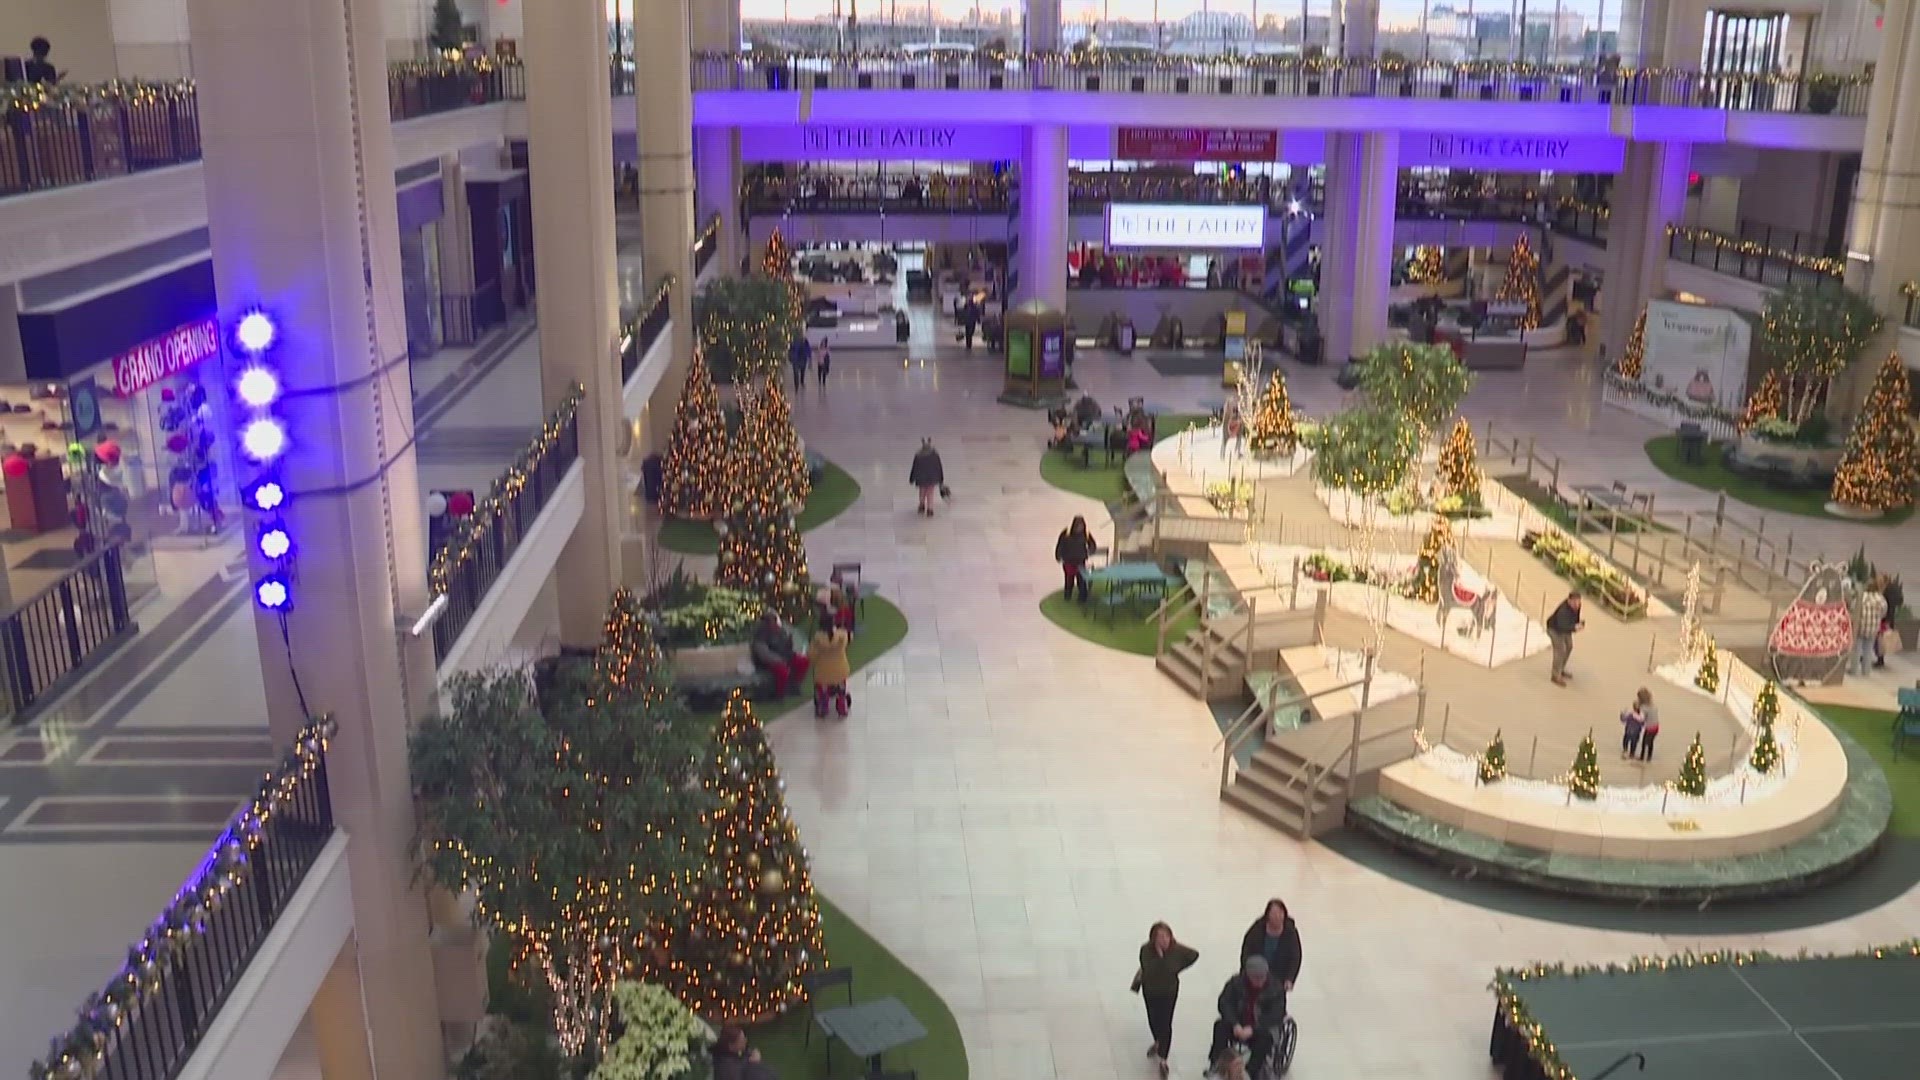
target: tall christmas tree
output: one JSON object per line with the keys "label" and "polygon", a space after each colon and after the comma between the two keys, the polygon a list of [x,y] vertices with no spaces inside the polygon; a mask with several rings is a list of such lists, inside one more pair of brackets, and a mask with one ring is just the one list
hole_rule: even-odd
{"label": "tall christmas tree", "polygon": [[1502,732],[1498,729],[1480,757],[1478,765],[1478,781],[1483,784],[1490,784],[1498,781],[1507,775],[1507,755]]}
{"label": "tall christmas tree", "polygon": [[773,459],[776,481],[782,485],[797,514],[811,494],[811,480],[804,450],[792,420],[790,405],[779,379],[769,378],[748,397],[744,404],[747,411],[742,428],[742,450],[765,455]]}
{"label": "tall christmas tree", "polygon": [[810,603],[807,557],[796,518],[798,504],[790,465],[774,451],[778,433],[769,431],[768,406],[756,403],[750,408],[733,455],[733,488],[718,551],[716,583],[755,594],[790,622],[806,615]]}
{"label": "tall christmas tree", "polygon": [[1696,687],[1709,693],[1717,693],[1720,685],[1720,675],[1716,644],[1712,636],[1705,636],[1701,652],[1699,668],[1695,678]]}
{"label": "tall christmas tree", "polygon": [[1644,309],[1638,317],[1626,344],[1614,366],[1615,373],[1622,379],[1633,382],[1640,381],[1644,366],[1646,313]]}
{"label": "tall christmas tree", "polygon": [[1784,389],[1777,369],[1769,369],[1765,374],[1759,387],[1750,395],[1737,429],[1743,432],[1762,420],[1779,417],[1784,406]]}
{"label": "tall christmas tree", "polygon": [[1679,774],[1673,782],[1674,790],[1686,795],[1697,797],[1704,795],[1707,787],[1707,779],[1703,744],[1701,735],[1696,733],[1685,754]]}
{"label": "tall christmas tree", "polygon": [[660,503],[661,511],[669,516],[705,520],[723,513],[726,505],[725,483],[729,467],[728,433],[710,371],[697,349],[676,411],[675,420],[662,465]]}
{"label": "tall christmas tree", "polygon": [[1453,546],[1449,518],[1434,513],[1431,527],[1423,541],[1411,579],[1405,593],[1412,599],[1425,603],[1438,602],[1439,571],[1442,554]]}
{"label": "tall christmas tree", "polygon": [[792,277],[792,250],[777,227],[771,232],[764,250],[762,260],[762,269],[766,276],[783,279]]}
{"label": "tall christmas tree", "polygon": [[763,728],[746,696],[735,690],[720,719],[700,782],[713,805],[704,863],[695,885],[682,891],[680,911],[656,924],[648,981],[660,983],[702,1017],[717,1023],[756,1023],[777,1015],[803,998],[802,978],[825,965],[820,913],[805,849],[783,800],[783,785]]}
{"label": "tall christmas tree", "polygon": [[1271,374],[1254,410],[1249,439],[1250,448],[1258,455],[1292,455],[1297,448],[1298,438],[1295,419],[1283,371],[1276,368]]}
{"label": "tall christmas tree", "polygon": [[1471,426],[1464,417],[1459,417],[1442,447],[1438,462],[1439,477],[1444,494],[1458,497],[1467,505],[1478,505],[1481,498],[1481,473],[1477,464],[1477,451]]}
{"label": "tall christmas tree", "polygon": [[1887,511],[1913,505],[1917,464],[1914,432],[1909,419],[1910,393],[1908,375],[1897,354],[1890,354],[1880,368],[1865,404],[1849,434],[1844,455],[1835,475],[1832,490],[1833,501],[1843,506],[1867,511]]}
{"label": "tall christmas tree", "polygon": [[1597,749],[1591,728],[1578,745],[1572,766],[1567,778],[1568,787],[1575,798],[1587,801],[1596,800],[1601,778],[1599,773]]}
{"label": "tall christmas tree", "polygon": [[1768,680],[1755,698],[1752,711],[1752,719],[1755,729],[1755,737],[1749,761],[1754,770],[1763,774],[1769,774],[1781,764],[1782,750],[1775,733],[1775,724],[1780,708],[1778,687],[1774,680]]}
{"label": "tall christmas tree", "polygon": [[1533,329],[1541,325],[1541,300],[1539,290],[1539,259],[1532,250],[1526,234],[1522,233],[1516,240],[1510,253],[1505,278],[1496,293],[1495,301],[1505,303],[1524,303],[1527,307],[1521,321],[1522,329]]}

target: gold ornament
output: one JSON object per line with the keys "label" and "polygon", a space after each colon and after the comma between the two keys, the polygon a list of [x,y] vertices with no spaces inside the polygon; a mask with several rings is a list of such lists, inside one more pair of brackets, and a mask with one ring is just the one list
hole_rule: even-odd
{"label": "gold ornament", "polygon": [[769,868],[762,873],[760,880],[760,888],[763,893],[774,894],[780,891],[784,887],[785,879],[781,871],[776,868]]}

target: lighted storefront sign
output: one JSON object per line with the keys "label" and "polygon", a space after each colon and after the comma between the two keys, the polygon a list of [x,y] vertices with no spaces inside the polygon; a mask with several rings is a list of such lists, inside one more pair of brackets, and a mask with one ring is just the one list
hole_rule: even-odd
{"label": "lighted storefront sign", "polygon": [[1157,204],[1113,204],[1107,207],[1107,246],[1114,248],[1135,248],[1251,250],[1263,249],[1267,214],[1265,206],[1228,206]]}
{"label": "lighted storefront sign", "polygon": [[1133,127],[1120,127],[1118,131],[1116,156],[1122,160],[1145,161],[1205,161],[1234,162],[1275,161],[1278,148],[1278,133],[1270,129]]}
{"label": "lighted storefront sign", "polygon": [[1401,166],[1484,168],[1529,172],[1538,171],[1611,173],[1620,170],[1624,156],[1624,140],[1611,137],[1525,136],[1431,133],[1410,133],[1402,136]]}
{"label": "lighted storefront sign", "polygon": [[217,353],[220,344],[215,320],[207,319],[184,325],[139,345],[112,359],[113,391],[117,397],[129,397],[155,384],[184,371]]}

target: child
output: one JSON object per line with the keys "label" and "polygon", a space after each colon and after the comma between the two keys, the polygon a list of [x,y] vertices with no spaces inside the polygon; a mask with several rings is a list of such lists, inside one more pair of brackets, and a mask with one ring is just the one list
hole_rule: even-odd
{"label": "child", "polygon": [[814,703],[816,719],[827,716],[828,703],[832,700],[839,718],[845,718],[850,711],[851,697],[847,690],[850,673],[848,650],[850,635],[846,629],[832,622],[823,621],[813,635],[810,647],[810,658],[815,680]]}
{"label": "child", "polygon": [[1621,713],[1619,718],[1623,728],[1623,734],[1621,756],[1623,760],[1637,757],[1646,719],[1637,697],[1630,707]]}

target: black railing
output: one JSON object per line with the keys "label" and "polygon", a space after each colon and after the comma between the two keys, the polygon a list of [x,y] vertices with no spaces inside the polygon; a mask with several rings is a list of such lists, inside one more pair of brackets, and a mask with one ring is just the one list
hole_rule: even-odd
{"label": "black railing", "polygon": [[124,546],[115,542],[87,557],[56,580],[0,618],[0,669],[5,685],[4,708],[16,724],[29,717],[36,706],[83,673],[89,665],[134,632],[124,574]]}
{"label": "black railing", "polygon": [[702,272],[717,252],[719,236],[720,218],[716,216],[709,220],[694,242],[692,255],[693,269],[696,277]]}
{"label": "black railing", "polygon": [[296,738],[294,747],[262,782],[251,801],[233,817],[168,908],[129,951],[124,967],[106,986],[83,1002],[75,1027],[55,1038],[48,1057],[29,1068],[31,1080],[58,1080],[81,1076],[96,1080],[170,1080],[180,1072],[335,831],[326,768],[326,749],[334,724],[323,717],[310,723]]}
{"label": "black railing", "polygon": [[1906,327],[1920,329],[1920,283],[1910,282],[1903,286],[1901,291],[1905,299],[1903,323]]}
{"label": "black railing", "polygon": [[1836,285],[1842,281],[1845,264],[1832,258],[1767,249],[1757,242],[1697,228],[1670,228],[1669,233],[1669,257],[1746,280],[1775,287],[1793,284]]}
{"label": "black railing", "polygon": [[[200,160],[202,153],[195,87],[189,80],[165,83],[117,82],[111,84],[58,86],[47,92],[26,87],[0,90],[0,196],[66,186]],[[389,74],[390,118],[402,120],[473,106],[524,98],[524,72],[517,60],[488,61],[450,65],[397,64]]]}
{"label": "black railing", "polygon": [[670,291],[673,286],[671,279],[665,279],[656,286],[651,303],[641,315],[624,328],[621,361],[622,384],[632,378],[646,354],[668,325],[670,310]]}
{"label": "black railing", "polygon": [[495,480],[488,494],[468,517],[460,520],[429,568],[432,591],[447,601],[446,609],[432,626],[435,661],[443,661],[462,632],[578,456],[577,411],[580,391],[577,386],[573,396],[547,419],[541,431],[509,469]]}

